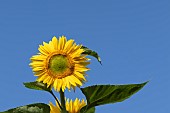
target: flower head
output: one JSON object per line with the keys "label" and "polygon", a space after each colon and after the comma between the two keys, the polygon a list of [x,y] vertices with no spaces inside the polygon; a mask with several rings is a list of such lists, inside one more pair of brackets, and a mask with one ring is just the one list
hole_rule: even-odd
{"label": "flower head", "polygon": [[59,91],[62,89],[63,92],[67,87],[70,91],[70,87],[71,88],[75,89],[76,86],[82,86],[83,82],[86,81],[85,77],[85,72],[89,70],[89,68],[85,67],[89,64],[88,59],[87,57],[86,59],[86,55],[82,55],[82,54],[84,51],[84,49],[80,48],[83,46],[81,45],[76,45],[76,43],[71,39],[67,41],[66,37],[63,36],[58,39],[55,37],[52,38],[52,41],[48,42],[50,43],[43,42],[43,45],[39,45],[39,49],[38,47],[39,52],[38,55],[35,55],[30,58],[32,62],[31,61],[30,65],[32,68],[35,76],[38,76],[37,81],[41,82],[46,83],[48,87],[51,86],[53,86],[55,90]]}
{"label": "flower head", "polygon": [[[86,104],[87,103],[83,100],[80,101],[80,100],[76,98],[75,101],[70,100],[69,102],[69,99],[67,99],[66,104],[66,110],[70,113],[79,113],[79,112],[83,106],[84,107]],[[59,111],[61,111],[56,101],[56,106],[55,106],[50,102],[49,106],[50,104],[50,113],[62,113]]]}

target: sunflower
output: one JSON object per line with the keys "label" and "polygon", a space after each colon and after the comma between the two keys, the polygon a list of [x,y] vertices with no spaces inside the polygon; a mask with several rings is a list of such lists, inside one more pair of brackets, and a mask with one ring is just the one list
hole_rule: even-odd
{"label": "sunflower", "polygon": [[[80,100],[76,98],[75,101],[70,100],[69,102],[69,99],[67,99],[66,104],[66,110],[70,113],[79,113],[79,112],[83,106],[84,107],[86,104],[87,103],[83,100],[80,101]],[[62,113],[59,111],[61,111],[58,104],[57,103],[56,101],[56,106],[55,106],[50,102],[49,106],[50,104],[50,113]]]}
{"label": "sunflower", "polygon": [[82,49],[82,45],[76,45],[76,44],[73,39],[67,40],[65,36],[62,36],[58,39],[55,37],[52,38],[52,41],[49,41],[49,43],[43,42],[43,45],[39,45],[39,49],[38,47],[39,52],[38,54],[31,57],[31,63],[29,64],[31,67],[34,73],[34,75],[38,77],[37,80],[38,82],[42,82],[46,84],[47,84],[48,88],[49,86],[53,86],[56,91],[60,91],[61,89],[64,93],[64,91],[67,87],[70,91],[70,87],[71,88],[75,89],[75,87],[80,87],[86,80],[85,76],[86,74],[84,73],[90,69],[86,67],[90,62],[87,61],[90,59],[86,58],[86,55],[83,55],[84,49]]}

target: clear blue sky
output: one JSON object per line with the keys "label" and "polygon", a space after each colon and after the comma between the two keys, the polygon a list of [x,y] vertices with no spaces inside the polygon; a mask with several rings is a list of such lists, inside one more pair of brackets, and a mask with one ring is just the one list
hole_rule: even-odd
{"label": "clear blue sky", "polygon": [[[97,1],[87,0],[83,1],[77,0],[73,1],[57,0],[0,0],[0,70],[1,74],[0,76],[1,80],[0,84],[1,88],[0,95],[0,111],[19,106],[39,102],[47,103],[50,101],[54,102],[52,96],[45,92],[30,90],[23,87],[23,82],[33,81],[37,78],[33,76],[32,69],[28,66],[30,57],[38,52],[38,45],[45,41],[49,41],[54,36],[58,36],[65,35],[68,39],[73,38],[77,43],[82,44],[98,52],[101,57],[103,63],[102,67],[93,57],[89,66],[92,70],[88,72],[88,81],[83,87],[95,84],[117,84],[140,83],[149,80],[151,82],[139,92],[124,102],[97,107],[96,113],[160,113],[166,113],[170,112],[169,104],[170,100],[170,90],[169,86],[170,80],[170,0],[122,0],[95,0]],[[75,93],[67,93],[66,96],[74,99],[75,97],[84,98],[84,97],[77,88]]]}

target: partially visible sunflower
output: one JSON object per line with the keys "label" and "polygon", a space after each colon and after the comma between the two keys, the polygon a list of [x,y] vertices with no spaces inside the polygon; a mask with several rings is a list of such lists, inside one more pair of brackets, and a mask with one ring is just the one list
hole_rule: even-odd
{"label": "partially visible sunflower", "polygon": [[[67,99],[66,104],[66,110],[70,113],[79,113],[79,112],[83,106],[84,107],[86,104],[87,103],[83,100],[80,101],[80,100],[76,98],[75,101],[70,100],[69,102],[69,99]],[[56,101],[56,106],[54,105],[50,102],[49,106],[50,104],[50,113],[61,113],[61,111],[58,104],[57,103]]]}
{"label": "partially visible sunflower", "polygon": [[32,68],[35,76],[38,76],[37,81],[41,82],[46,83],[48,87],[51,86],[53,86],[55,90],[60,91],[61,88],[63,92],[67,87],[70,91],[70,87],[71,88],[75,89],[76,86],[82,86],[83,82],[86,81],[85,74],[85,72],[89,70],[90,69],[86,67],[90,62],[87,61],[90,59],[86,58],[86,55],[82,55],[82,54],[84,51],[84,49],[82,49],[82,45],[76,45],[76,43],[71,39],[67,41],[66,37],[64,36],[58,38],[54,37],[52,39],[49,43],[43,42],[43,45],[39,45],[39,47],[38,49],[40,53],[37,54],[39,55],[35,55],[30,58],[32,62],[31,61],[30,65]]}

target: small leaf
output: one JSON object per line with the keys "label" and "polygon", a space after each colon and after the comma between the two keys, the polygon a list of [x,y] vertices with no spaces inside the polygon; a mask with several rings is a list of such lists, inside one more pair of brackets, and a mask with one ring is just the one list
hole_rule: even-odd
{"label": "small leaf", "polygon": [[147,82],[139,84],[118,85],[100,85],[90,86],[85,88],[81,88],[81,90],[86,97],[87,101],[87,104],[86,109],[92,108],[92,107],[101,105],[106,104],[119,102],[123,101],[131,96],[140,90]]}
{"label": "small leaf", "polygon": [[91,50],[88,48],[84,46],[82,46],[82,49],[86,50],[81,54],[86,54],[92,56],[96,58],[101,65],[101,59],[98,54],[98,53],[92,50]]}
{"label": "small leaf", "polygon": [[47,104],[41,103],[37,103],[33,104],[22,106],[15,108],[7,110],[8,111],[0,112],[1,113],[50,113],[50,108]]}
{"label": "small leaf", "polygon": [[43,84],[45,83],[34,81],[36,82],[27,82],[22,84],[26,85],[24,86],[30,89],[41,90],[47,91],[50,92],[51,90],[51,88],[49,86],[47,89],[47,84]]}

